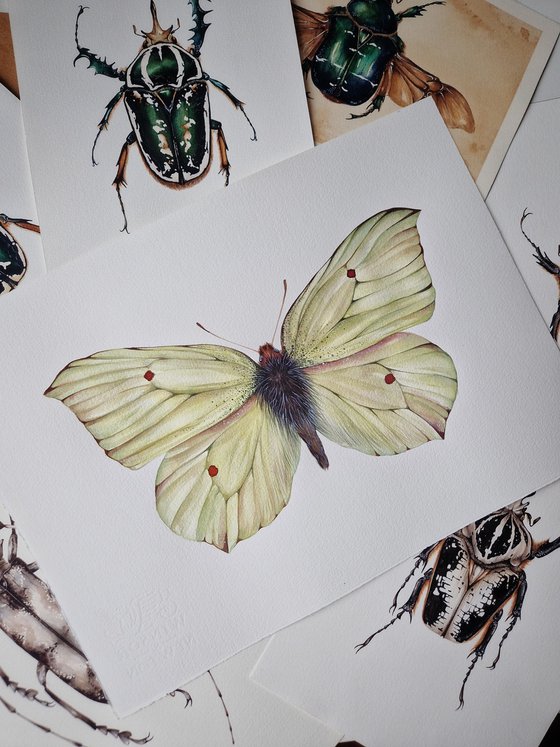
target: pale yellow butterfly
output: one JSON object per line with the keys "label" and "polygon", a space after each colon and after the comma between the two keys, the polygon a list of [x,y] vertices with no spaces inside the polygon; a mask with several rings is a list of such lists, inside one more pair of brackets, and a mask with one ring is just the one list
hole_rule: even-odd
{"label": "pale yellow butterfly", "polygon": [[444,436],[446,421],[457,394],[457,374],[451,357],[427,339],[402,331],[431,318],[436,295],[425,263],[417,227],[419,211],[399,208],[380,212],[354,229],[303,291],[287,313],[281,330],[281,351],[268,342],[260,347],[258,364],[240,351],[216,345],[202,345],[108,350],[71,363],[59,373],[45,394],[67,404],[112,459],[133,470],[164,454],[156,479],[156,503],[159,516],[174,532],[187,539],[207,542],[227,552],[274,520],[289,501],[302,439],[323,469],[329,465],[318,431],[340,445],[372,455],[395,455]]}

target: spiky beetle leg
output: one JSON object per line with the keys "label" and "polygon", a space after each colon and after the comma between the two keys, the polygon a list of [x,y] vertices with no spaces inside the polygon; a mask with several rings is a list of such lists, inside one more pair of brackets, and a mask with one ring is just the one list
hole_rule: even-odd
{"label": "spiky beetle leg", "polygon": [[78,53],[73,62],[74,66],[79,59],[86,59],[88,62],[88,68],[93,68],[95,74],[101,74],[110,77],[119,79],[124,82],[126,75],[126,70],[119,70],[113,63],[108,63],[106,58],[102,59],[90,50],[79,43],[78,34],[79,19],[83,13],[87,8],[87,6],[80,6],[76,20],[75,29],[75,40]]}
{"label": "spiky beetle leg", "polygon": [[136,142],[136,136],[134,132],[130,132],[123,145],[117,162],[117,173],[113,182],[113,186],[115,186],[124,221],[124,225],[120,232],[128,232],[127,218],[122,197],[121,190],[122,187],[126,187],[126,169],[129,151],[129,147]]}
{"label": "spiky beetle leg", "polygon": [[221,163],[220,173],[225,174],[225,186],[229,185],[230,172],[231,166],[227,155],[228,147],[224,134],[222,124],[217,120],[211,119],[211,129],[216,131]]}
{"label": "spiky beetle leg", "polygon": [[491,669],[495,668],[500,658],[502,646],[517,622],[520,618],[523,604],[527,589],[527,584],[526,575],[522,570],[519,574],[519,583],[516,594],[516,602],[509,616],[509,623],[500,641],[495,659],[489,667]]}
{"label": "spiky beetle leg", "polygon": [[372,634],[363,642],[355,646],[356,653],[365,647],[379,634],[391,626],[407,612],[412,620],[412,614],[425,584],[431,580],[433,569],[429,568],[422,577],[418,579],[409,598],[401,607],[390,621]]}
{"label": "spiky beetle leg", "polygon": [[50,734],[59,739],[76,747],[86,747],[82,743],[69,738],[51,729],[51,728],[36,721],[19,712],[13,705],[7,702],[4,698],[0,697],[0,703],[7,709],[10,714],[15,715],[19,717],[28,723],[36,727],[46,734]]}
{"label": "spiky beetle leg", "polygon": [[97,165],[95,158],[95,151],[98,140],[102,131],[107,128],[111,114],[120,101],[124,94],[126,86],[123,86],[107,105],[103,116],[98,124],[98,131],[94,140],[91,153],[92,163],[93,167]]}
{"label": "spiky beetle leg", "polygon": [[427,7],[434,5],[445,5],[445,0],[432,0],[434,1],[420,5],[416,6],[412,6],[401,13],[395,14],[399,22],[404,18],[412,18],[420,16],[424,13]]}
{"label": "spiky beetle leg", "polygon": [[140,739],[133,738],[130,732],[111,728],[105,725],[100,725],[76,709],[57,695],[49,688],[46,678],[49,670],[45,665],[39,663],[37,667],[37,676],[41,685],[49,697],[67,711],[71,715],[75,718],[83,722],[93,730],[103,734],[110,735],[118,739],[125,744],[129,742],[136,744],[145,744],[153,738],[149,734],[145,737]]}
{"label": "spiky beetle leg", "polygon": [[560,548],[560,537],[554,539],[556,540],[543,542],[538,549],[534,552],[533,557],[538,558],[544,557],[556,550]]}
{"label": "spiky beetle leg", "polygon": [[400,593],[415,574],[419,567],[422,565],[422,570],[425,570],[430,555],[434,549],[439,543],[435,543],[420,552],[416,557],[414,566],[408,574],[397,591],[396,592],[389,610],[391,614],[396,610],[398,602],[398,597]]}
{"label": "spiky beetle leg", "polygon": [[227,85],[217,80],[212,78],[208,75],[204,73],[203,77],[211,83],[227,97],[235,107],[236,109],[240,110],[250,126],[253,133],[251,140],[256,141],[257,139],[257,134],[254,126],[253,125],[244,108],[244,103],[233,94]]}
{"label": "spiky beetle leg", "polygon": [[0,666],[0,679],[5,683],[6,687],[19,696],[23,697],[25,699],[33,701],[45,707],[51,707],[55,704],[51,701],[43,700],[38,697],[38,691],[31,688],[24,688],[17,682],[10,679],[4,670]]}
{"label": "spiky beetle leg", "polygon": [[483,657],[487,647],[497,628],[500,620],[503,614],[503,610],[499,609],[493,617],[491,623],[488,628],[482,641],[471,653],[472,658],[462,683],[459,695],[459,704],[456,710],[462,709],[464,706],[464,692],[466,684],[477,662]]}
{"label": "spiky beetle leg", "polygon": [[191,30],[192,34],[191,40],[192,54],[198,57],[202,46],[203,45],[206,32],[210,25],[211,24],[205,22],[205,16],[212,12],[211,10],[205,11],[201,9],[199,0],[189,0],[192,10],[193,21],[195,25]]}

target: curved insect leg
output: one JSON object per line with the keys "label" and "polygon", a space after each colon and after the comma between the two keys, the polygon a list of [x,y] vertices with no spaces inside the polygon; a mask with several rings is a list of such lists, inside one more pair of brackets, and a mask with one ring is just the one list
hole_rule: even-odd
{"label": "curved insect leg", "polygon": [[230,163],[227,155],[228,147],[225,138],[221,122],[217,120],[211,119],[211,129],[216,131],[220,155],[220,160],[221,164],[220,173],[225,174],[225,186],[228,186],[229,182],[231,164]]}
{"label": "curved insect leg", "polygon": [[253,125],[244,108],[244,103],[235,96],[227,85],[217,80],[212,78],[206,74],[204,74],[204,78],[225,94],[228,99],[232,102],[236,109],[240,110],[250,126],[253,133],[251,140],[256,141],[257,139],[257,134]]}
{"label": "curved insect leg", "polygon": [[20,712],[12,705],[5,700],[0,695],[0,701],[11,715],[16,715],[28,723],[38,728],[45,733],[50,734],[76,747],[84,747],[86,746],[82,743],[66,737],[61,734],[42,724],[29,718]]}
{"label": "curved insect leg", "polygon": [[544,557],[556,550],[560,548],[560,537],[552,541],[548,540],[548,541],[542,543],[538,549],[533,553],[533,558],[539,558]]}
{"label": "curved insect leg", "polygon": [[350,114],[346,119],[351,120],[365,117],[380,109],[390,88],[393,70],[392,63],[389,63],[382,76],[380,81],[370,102],[365,111],[359,114]]}
{"label": "curved insect leg", "polygon": [[94,140],[91,153],[92,165],[96,167],[97,163],[95,160],[95,149],[102,130],[107,129],[110,117],[114,109],[120,101],[125,92],[125,86],[123,86],[107,105],[103,116],[97,126],[98,130]]}
{"label": "curved insect leg", "polygon": [[117,163],[117,173],[112,185],[115,186],[122,213],[124,220],[124,225],[120,232],[128,232],[127,218],[121,193],[121,188],[126,186],[126,169],[128,158],[129,147],[136,142],[136,135],[132,131],[127,137],[122,147]]}
{"label": "curved insect leg", "polygon": [[519,574],[519,584],[517,590],[515,604],[509,616],[509,623],[499,643],[497,654],[493,662],[489,667],[489,669],[494,669],[499,661],[502,647],[517,622],[520,618],[523,604],[527,588],[526,574],[522,571]]}
{"label": "curved insect leg", "polygon": [[416,556],[415,563],[412,569],[406,577],[395,594],[389,611],[392,613],[397,609],[398,597],[400,593],[415,574],[419,567],[422,565],[424,571],[425,570],[429,557],[429,556],[438,543],[434,543],[434,544],[424,549]]}
{"label": "curved insect leg", "polygon": [[74,67],[79,59],[86,59],[88,62],[88,68],[93,68],[95,74],[101,74],[110,77],[119,79],[123,81],[126,79],[126,70],[120,70],[113,63],[108,63],[106,58],[102,59],[86,47],[81,45],[78,38],[78,30],[80,17],[87,8],[81,5],[76,18],[75,31],[75,41],[78,54],[74,60]]}
{"label": "curved insect leg", "polygon": [[457,710],[464,708],[464,692],[466,684],[477,662],[483,657],[487,647],[497,628],[500,620],[503,614],[503,610],[499,609],[495,614],[481,642],[469,655],[473,657],[470,663],[462,683],[461,689],[459,695],[459,703]]}
{"label": "curved insect leg", "polygon": [[425,11],[427,7],[434,5],[445,5],[445,0],[432,0],[434,1],[420,5],[416,6],[412,6],[400,13],[396,14],[399,23],[403,18],[411,18],[421,16]]}
{"label": "curved insect leg", "polygon": [[212,670],[207,670],[207,672],[210,677],[222,704],[222,706],[226,716],[229,728],[231,739],[232,744],[236,744],[235,743],[234,735],[230,718],[230,715],[221,692],[211,671]]}
{"label": "curved insect leg", "polygon": [[434,569],[430,569],[424,573],[422,577],[418,579],[409,598],[401,607],[391,620],[385,625],[376,631],[363,642],[355,646],[356,653],[368,645],[373,639],[373,638],[391,626],[406,613],[408,613],[412,622],[412,614],[425,584],[430,581]]}
{"label": "curved insect leg", "polygon": [[103,725],[98,724],[87,716],[76,709],[53,692],[48,686],[46,679],[49,669],[44,665],[39,663],[37,667],[37,676],[40,683],[49,697],[63,708],[75,718],[81,721],[94,730],[106,735],[110,735],[120,740],[125,744],[132,742],[135,744],[145,744],[153,738],[149,734],[145,737],[140,739],[133,738],[129,731],[123,731]]}
{"label": "curved insect leg", "polygon": [[181,693],[185,698],[185,708],[193,703],[192,698],[188,692],[182,689],[178,688],[168,694],[172,697],[175,697],[177,693]]}
{"label": "curved insect leg", "polygon": [[41,699],[38,696],[38,691],[31,688],[25,688],[21,686],[15,681],[11,680],[2,668],[0,666],[0,678],[11,691],[20,696],[28,700],[36,702],[45,707],[51,707],[55,704],[53,702]]}

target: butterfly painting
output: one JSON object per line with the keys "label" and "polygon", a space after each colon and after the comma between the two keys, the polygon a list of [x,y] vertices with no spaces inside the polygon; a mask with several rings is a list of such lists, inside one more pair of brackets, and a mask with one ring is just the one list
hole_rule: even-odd
{"label": "butterfly painting", "polygon": [[323,470],[330,466],[321,435],[342,446],[375,456],[395,455],[444,437],[446,422],[457,393],[457,373],[451,357],[432,342],[404,330],[429,320],[435,308],[435,291],[425,262],[417,226],[419,210],[396,208],[379,212],[353,230],[293,303],[282,324],[280,349],[268,342],[260,346],[258,363],[239,351],[216,344],[107,350],[70,363],[59,373],[45,394],[66,403],[111,458],[134,470],[163,455],[156,479],[156,506],[160,517],[175,533],[187,539],[207,542],[226,552],[271,523],[288,503],[302,440]]}

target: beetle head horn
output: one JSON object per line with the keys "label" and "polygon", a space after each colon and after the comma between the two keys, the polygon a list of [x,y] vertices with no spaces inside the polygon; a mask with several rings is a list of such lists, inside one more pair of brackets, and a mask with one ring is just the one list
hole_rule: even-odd
{"label": "beetle head horn", "polygon": [[147,46],[163,42],[177,43],[173,34],[180,26],[179,20],[177,20],[177,26],[174,28],[172,24],[168,29],[163,29],[160,24],[158,19],[156,6],[154,0],[151,0],[150,7],[153,25],[152,30],[148,32],[141,30],[139,33],[134,25],[133,28],[135,34],[144,38],[145,40],[144,45]]}

